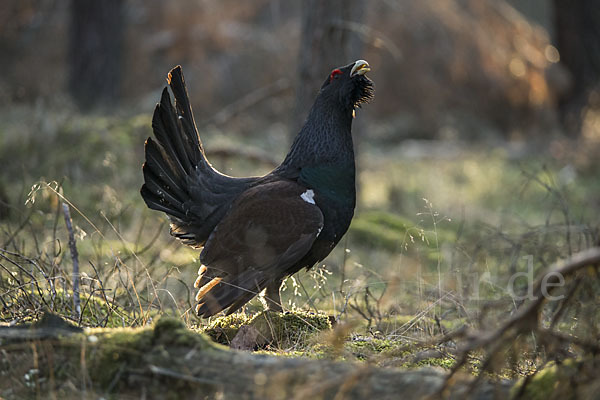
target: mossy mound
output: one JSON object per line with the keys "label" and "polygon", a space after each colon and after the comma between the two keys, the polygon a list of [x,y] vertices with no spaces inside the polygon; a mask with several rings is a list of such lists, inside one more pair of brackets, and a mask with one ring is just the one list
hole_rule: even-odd
{"label": "mossy mound", "polygon": [[378,248],[383,248],[390,251],[399,251],[402,247],[403,243],[407,240],[407,230],[415,224],[397,215],[381,212],[367,212],[354,218],[350,227],[350,235],[353,240],[365,246],[370,246]]}
{"label": "mossy mound", "polygon": [[436,250],[436,243],[453,242],[457,235],[450,225],[445,223],[443,227],[438,225],[435,231],[427,230],[410,220],[404,217],[393,213],[380,211],[369,211],[356,216],[353,220],[349,230],[351,240],[355,243],[372,248],[379,248],[394,252],[406,250],[411,243],[416,242],[420,242],[424,244],[425,248],[432,250]]}
{"label": "mossy mound", "polygon": [[331,323],[327,315],[310,313],[299,311],[285,312],[287,313],[265,312],[261,313],[254,317],[250,323],[272,346],[282,349],[287,348],[298,348],[306,346],[308,338],[314,334],[322,331],[331,329]]}
{"label": "mossy mound", "polygon": [[[251,327],[258,332],[258,337],[250,346],[242,348],[259,350],[266,354],[274,354],[292,357],[305,357],[319,359],[323,358],[340,360],[368,361],[383,365],[391,364],[408,368],[419,368],[425,366],[433,366],[449,369],[454,365],[455,359],[451,356],[443,356],[432,350],[430,357],[414,357],[418,353],[423,353],[423,348],[399,339],[382,336],[359,336],[343,335],[338,347],[334,342],[338,341],[330,335],[317,335],[321,332],[329,331],[335,336],[329,316],[298,311],[282,313],[268,312],[269,311],[252,316],[248,316],[241,313],[214,319],[204,331],[209,336],[218,343],[230,345],[242,327]],[[390,330],[411,323],[415,316],[398,316],[384,321]],[[436,326],[435,320],[428,318],[421,318],[419,327],[423,324]],[[445,328],[456,325],[449,322],[441,325]]]}
{"label": "mossy mound", "polygon": [[204,351],[210,351],[212,344],[200,334],[188,329],[180,319],[168,317],[163,317],[157,321],[152,328],[131,328],[95,329],[89,330],[87,338],[90,370],[94,371],[95,380],[102,385],[109,385],[124,370],[146,369],[149,365],[163,365],[176,364],[183,361],[179,354],[188,352],[192,349]]}
{"label": "mossy mound", "polygon": [[215,318],[202,332],[206,334],[216,342],[225,345],[230,345],[231,341],[235,336],[241,326],[249,324],[253,317],[240,313],[236,313],[234,314]]}
{"label": "mossy mound", "polygon": [[0,365],[0,376],[13,376],[16,382],[0,382],[0,393],[12,393],[17,398],[34,398],[47,390],[52,390],[58,398],[63,393],[68,393],[81,383],[92,393],[96,392],[106,398],[115,393],[122,395],[138,391],[141,385],[147,393],[152,393],[152,398],[168,398],[161,394],[167,394],[175,399],[179,390],[198,390],[197,381],[173,378],[195,373],[196,364],[189,358],[217,354],[224,350],[205,336],[187,328],[180,318],[162,317],[152,326],[137,328],[90,328],[84,331],[69,324],[59,317],[47,314],[36,323],[3,329],[17,329],[23,335],[5,335],[6,344],[10,340],[10,348],[23,348],[20,352],[15,351],[7,355],[6,362]]}
{"label": "mossy mound", "polygon": [[259,348],[269,345],[276,348],[296,348],[306,346],[308,337],[318,332],[331,329],[331,323],[327,315],[310,313],[297,310],[283,313],[265,311],[254,316],[247,316],[241,313],[215,318],[203,332],[218,343],[229,345],[242,326],[250,326],[257,330],[260,338],[255,347]]}

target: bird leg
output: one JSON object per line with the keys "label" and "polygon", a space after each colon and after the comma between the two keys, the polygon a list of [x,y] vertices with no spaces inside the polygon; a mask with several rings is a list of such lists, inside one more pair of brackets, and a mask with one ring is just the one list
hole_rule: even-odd
{"label": "bird leg", "polygon": [[277,312],[281,312],[283,311],[281,303],[280,290],[281,285],[283,280],[277,280],[269,284],[266,288],[265,299],[267,304],[268,310]]}

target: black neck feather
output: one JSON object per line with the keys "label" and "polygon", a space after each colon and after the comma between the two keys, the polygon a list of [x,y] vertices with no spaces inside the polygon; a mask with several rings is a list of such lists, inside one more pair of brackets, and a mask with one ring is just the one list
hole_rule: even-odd
{"label": "black neck feather", "polygon": [[322,96],[318,96],[301,131],[296,137],[287,156],[281,165],[275,172],[288,177],[292,177],[305,167],[332,165],[347,166],[354,165],[354,153],[351,133],[352,119],[352,109],[344,107],[333,99]]}

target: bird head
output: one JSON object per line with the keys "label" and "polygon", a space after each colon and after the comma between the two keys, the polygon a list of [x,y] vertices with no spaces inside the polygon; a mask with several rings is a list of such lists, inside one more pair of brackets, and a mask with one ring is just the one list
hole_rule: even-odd
{"label": "bird head", "polygon": [[374,92],[373,82],[364,75],[370,70],[369,64],[364,60],[359,60],[348,65],[333,69],[321,87],[320,95],[340,102],[344,107],[352,110],[364,103],[368,102],[373,98]]}

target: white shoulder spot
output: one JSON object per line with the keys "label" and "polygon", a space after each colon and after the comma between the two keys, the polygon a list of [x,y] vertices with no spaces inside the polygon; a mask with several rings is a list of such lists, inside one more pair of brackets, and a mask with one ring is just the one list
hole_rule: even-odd
{"label": "white shoulder spot", "polygon": [[305,201],[311,204],[315,204],[314,197],[314,192],[312,189],[308,189],[306,192],[302,193],[300,197]]}

